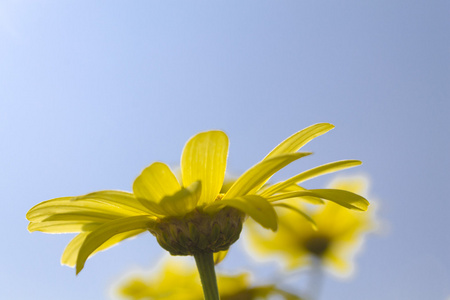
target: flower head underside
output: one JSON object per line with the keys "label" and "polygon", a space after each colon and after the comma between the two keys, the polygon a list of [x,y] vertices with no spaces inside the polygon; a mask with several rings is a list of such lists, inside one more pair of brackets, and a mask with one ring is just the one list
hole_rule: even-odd
{"label": "flower head underside", "polygon": [[82,269],[88,257],[125,239],[147,231],[156,236],[161,246],[175,255],[193,255],[199,252],[216,252],[225,250],[238,239],[244,217],[249,216],[266,229],[276,230],[278,225],[277,215],[274,207],[280,206],[295,209],[285,201],[289,199],[298,199],[319,204],[323,203],[323,199],[332,201],[349,209],[364,210],[368,207],[368,201],[358,195],[344,190],[334,189],[317,189],[309,190],[298,185],[303,181],[322,175],[358,165],[362,162],[355,160],[346,160],[329,163],[300,173],[284,181],[268,185],[268,180],[277,172],[291,163],[312,153],[297,151],[309,141],[333,128],[331,124],[321,123],[310,126],[296,133],[274,148],[265,158],[241,175],[225,193],[221,193],[224,182],[228,152],[228,138],[223,131],[210,131],[197,134],[186,143],[181,156],[181,180],[177,178],[169,167],[164,163],[156,162],[144,169],[134,182],[132,192],[108,190],[75,197],[64,197],[45,201],[31,208],[27,215],[29,231],[40,231],[48,233],[79,233],[65,248],[61,261],[64,265],[75,266],[77,273]]}

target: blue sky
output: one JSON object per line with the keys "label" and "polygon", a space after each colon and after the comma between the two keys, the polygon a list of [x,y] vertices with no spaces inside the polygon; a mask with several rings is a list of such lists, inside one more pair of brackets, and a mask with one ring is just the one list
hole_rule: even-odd
{"label": "blue sky", "polygon": [[[41,201],[60,196],[77,195],[104,189],[130,190],[132,182],[144,167],[154,161],[177,164],[185,141],[200,130],[223,129],[231,139],[228,169],[238,174],[258,161],[279,142],[296,131],[318,122],[332,122],[337,128],[306,146],[316,153],[294,166],[293,172],[335,160],[353,158],[362,160],[364,165],[343,174],[365,174],[371,177],[371,192],[379,207],[379,217],[386,222],[383,234],[370,236],[357,261],[357,274],[345,283],[327,276],[322,299],[445,299],[450,296],[450,237],[448,233],[450,204],[446,190],[449,181],[450,125],[450,72],[449,3],[445,1],[344,1],[329,3],[310,1],[54,1],[3,0],[0,4],[0,114],[2,207],[5,214],[0,220],[3,241],[1,249],[0,294],[4,299],[109,299],[106,291],[115,280],[131,268],[152,266],[163,254],[152,237],[147,235],[128,241],[89,260],[84,271],[76,278],[74,270],[59,264],[60,255],[71,236],[27,233],[25,211]],[[249,258],[237,252],[228,266],[245,266]],[[324,186],[332,177],[308,182],[309,187]]]}

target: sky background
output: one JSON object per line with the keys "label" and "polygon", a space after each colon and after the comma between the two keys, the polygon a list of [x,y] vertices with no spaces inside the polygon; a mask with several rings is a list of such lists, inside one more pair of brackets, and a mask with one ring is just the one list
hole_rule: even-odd
{"label": "sky background", "polygon": [[[133,181],[143,168],[157,160],[177,165],[182,149],[188,138],[202,130],[223,129],[230,137],[229,170],[238,174],[257,162],[285,137],[318,121],[333,123],[337,128],[304,147],[315,154],[296,163],[289,174],[335,160],[361,159],[363,166],[342,173],[346,175],[367,174],[371,180],[370,191],[384,225],[379,234],[369,236],[363,250],[357,258],[357,270],[352,280],[342,281],[327,275],[320,299],[448,299],[450,295],[450,202],[448,194],[450,159],[450,1],[264,1],[114,1],[0,0],[0,179],[2,216],[0,222],[2,241],[0,249],[0,299],[44,299],[48,300],[111,299],[108,293],[112,283],[133,268],[151,268],[164,254],[150,234],[125,242],[90,259],[78,277],[71,268],[60,265],[60,256],[71,235],[53,235],[27,232],[25,214],[33,205],[48,199],[107,189],[130,190]],[[237,245],[222,269],[249,268],[250,260]],[[307,188],[321,187],[334,177],[329,176],[308,182]]]}

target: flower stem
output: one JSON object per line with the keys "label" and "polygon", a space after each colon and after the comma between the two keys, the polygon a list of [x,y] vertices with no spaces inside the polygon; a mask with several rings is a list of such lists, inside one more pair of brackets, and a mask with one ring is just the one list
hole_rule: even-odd
{"label": "flower stem", "polygon": [[309,286],[310,289],[309,294],[309,299],[312,300],[319,300],[321,290],[323,283],[323,272],[322,261],[321,257],[313,257],[310,273],[310,281],[311,279]]}
{"label": "flower stem", "polygon": [[215,272],[214,264],[213,253],[209,253],[195,254],[194,256],[196,263],[198,271],[200,275],[204,296],[205,300],[220,300],[217,283]]}

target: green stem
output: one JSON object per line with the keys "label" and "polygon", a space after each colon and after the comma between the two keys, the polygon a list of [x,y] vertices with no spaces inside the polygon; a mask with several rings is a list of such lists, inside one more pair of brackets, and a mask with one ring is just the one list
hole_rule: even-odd
{"label": "green stem", "polygon": [[217,283],[215,272],[214,264],[213,253],[203,253],[194,255],[197,266],[198,271],[200,275],[204,296],[205,300],[220,300]]}

